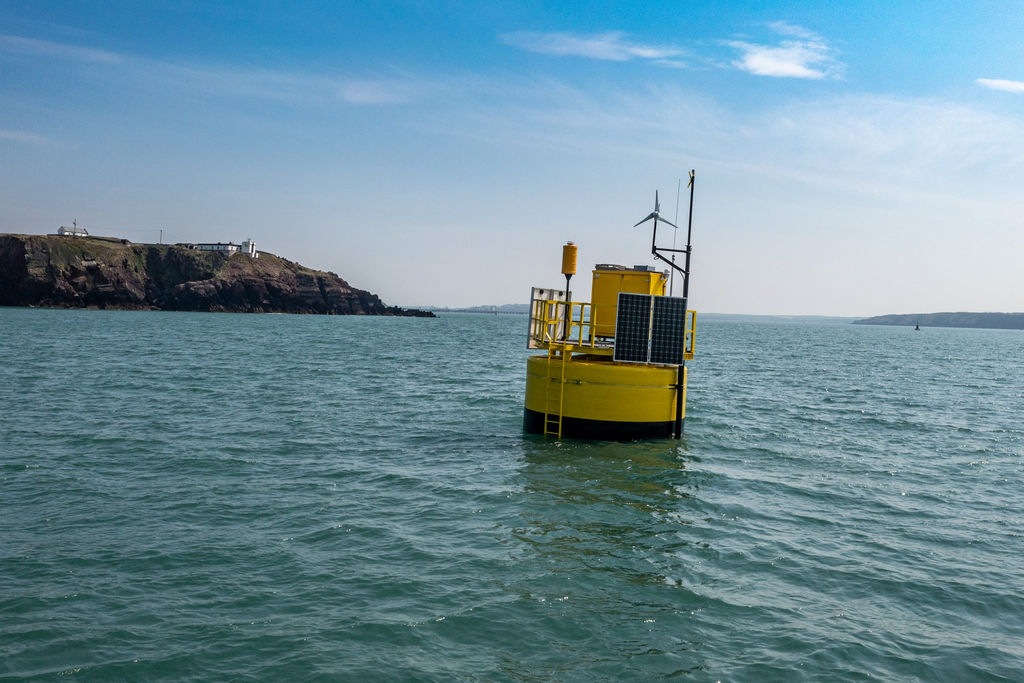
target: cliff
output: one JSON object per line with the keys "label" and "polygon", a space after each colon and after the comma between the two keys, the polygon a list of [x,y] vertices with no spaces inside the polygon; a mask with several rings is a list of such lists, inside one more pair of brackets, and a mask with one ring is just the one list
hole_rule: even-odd
{"label": "cliff", "polygon": [[190,311],[314,313],[325,314],[408,315],[432,317],[431,313],[386,306],[375,294],[354,288],[334,273],[314,270],[263,251],[256,260],[244,254],[229,255],[167,245],[137,244],[112,238],[0,234],[0,305],[78,308],[148,309]]}
{"label": "cliff", "polygon": [[852,324],[894,325],[911,327],[917,325],[929,327],[991,328],[996,329],[1024,329],[1024,313],[1006,313],[986,312],[982,313],[962,312],[942,312],[927,314],[895,314],[879,316],[857,320]]}

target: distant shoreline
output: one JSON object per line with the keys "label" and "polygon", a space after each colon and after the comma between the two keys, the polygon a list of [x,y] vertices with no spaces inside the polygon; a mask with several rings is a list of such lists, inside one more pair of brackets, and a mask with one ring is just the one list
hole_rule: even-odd
{"label": "distant shoreline", "polygon": [[1024,313],[972,312],[941,312],[926,314],[891,314],[855,320],[852,324],[863,325],[880,325],[913,327],[917,326],[986,329],[1007,329],[1020,330],[1024,329]]}
{"label": "distant shoreline", "polygon": [[[699,321],[714,322],[817,324],[847,324],[916,327],[937,327],[979,329],[1024,329],[1024,313],[962,312],[942,312],[915,314],[890,314],[864,318],[852,316],[737,314],[719,313],[701,313],[698,317]],[[530,312],[527,304],[507,304],[499,306],[447,307],[427,306],[421,309],[439,313],[463,313],[497,315],[526,315]]]}

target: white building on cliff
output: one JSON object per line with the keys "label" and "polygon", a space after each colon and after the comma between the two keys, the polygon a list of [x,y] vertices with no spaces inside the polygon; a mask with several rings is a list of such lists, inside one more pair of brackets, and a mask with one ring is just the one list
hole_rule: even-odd
{"label": "white building on cliff", "polygon": [[88,231],[84,228],[77,228],[77,222],[73,222],[73,227],[62,226],[58,229],[57,234],[63,236],[89,236]]}
{"label": "white building on cliff", "polygon": [[242,253],[246,254],[252,258],[258,258],[258,253],[255,248],[255,244],[250,237],[240,245],[231,242],[227,243],[196,243],[193,248],[203,251],[213,251],[225,253],[230,256],[236,253]]}

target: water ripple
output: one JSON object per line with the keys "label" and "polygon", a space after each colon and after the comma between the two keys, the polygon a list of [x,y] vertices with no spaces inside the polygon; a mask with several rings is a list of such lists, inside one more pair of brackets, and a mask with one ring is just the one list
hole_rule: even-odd
{"label": "water ripple", "polygon": [[692,366],[685,439],[626,444],[549,440],[520,433],[525,356],[522,317],[447,315],[436,320],[0,309],[0,505],[5,523],[0,552],[0,678],[83,676],[100,679],[609,680],[685,677],[706,679],[1016,679],[1024,668],[1024,497],[1018,485],[1024,472],[1024,381],[1014,365],[1023,344],[1018,332],[970,330],[907,330],[830,325],[701,324],[700,358]]}

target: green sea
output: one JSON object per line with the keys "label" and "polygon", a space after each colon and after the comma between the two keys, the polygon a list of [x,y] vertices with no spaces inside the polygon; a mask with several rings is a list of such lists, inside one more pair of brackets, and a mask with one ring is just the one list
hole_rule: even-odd
{"label": "green sea", "polygon": [[526,318],[515,315],[443,314],[436,319],[56,310],[0,308],[0,679],[89,680],[613,681],[628,680],[1024,680],[1024,333],[1012,331],[699,321],[683,439],[627,443],[558,440],[522,434]]}

